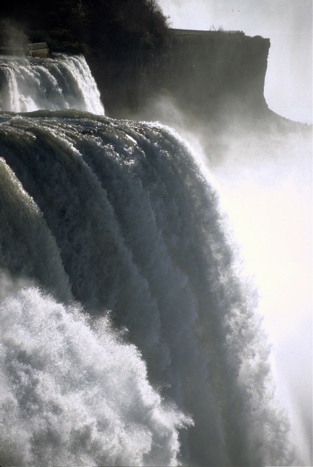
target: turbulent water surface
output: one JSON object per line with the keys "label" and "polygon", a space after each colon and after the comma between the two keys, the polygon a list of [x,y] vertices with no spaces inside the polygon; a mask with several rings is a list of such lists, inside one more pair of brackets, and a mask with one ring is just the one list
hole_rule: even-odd
{"label": "turbulent water surface", "polygon": [[[78,106],[81,110],[41,110],[31,113],[2,113],[0,120],[0,186],[1,348],[1,393],[0,457],[2,465],[58,465],[159,466],[183,464],[190,466],[240,466],[291,465],[293,453],[287,442],[288,424],[273,400],[267,359],[268,350],[260,325],[254,314],[255,298],[252,288],[239,279],[236,258],[220,212],[217,193],[207,180],[192,153],[169,129],[155,124],[112,120],[102,116],[100,101],[93,110]],[[75,62],[85,80],[88,69],[80,67],[83,59],[59,57],[55,69]],[[3,110],[26,110],[8,107]]]}

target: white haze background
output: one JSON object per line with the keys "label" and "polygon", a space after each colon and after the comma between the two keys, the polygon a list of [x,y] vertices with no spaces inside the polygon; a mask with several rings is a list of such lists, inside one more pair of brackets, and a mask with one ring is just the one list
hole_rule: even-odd
{"label": "white haze background", "polygon": [[260,35],[271,40],[271,46],[269,56],[265,87],[265,97],[270,108],[279,114],[293,120],[312,124],[312,0],[307,0],[157,0],[165,15],[170,17],[170,27],[179,28],[207,30],[211,29],[240,30],[251,36]]}
{"label": "white haze background", "polygon": [[[264,318],[264,324],[273,347],[272,362],[279,398],[288,411],[291,422],[293,439],[302,456],[303,465],[312,465],[312,287],[313,280],[312,267],[313,254],[312,236],[312,138],[297,137],[293,135],[272,135],[260,147],[256,129],[255,137],[245,134],[222,142],[225,148],[223,163],[210,168],[220,189],[222,205],[228,215],[244,260],[246,273],[254,277],[260,295],[259,312]],[[169,18],[171,27],[177,28],[205,30],[215,29],[240,30],[251,36],[260,35],[271,40],[264,94],[269,108],[278,114],[291,120],[312,124],[312,0],[220,0],[216,1],[200,0],[157,0],[163,12]],[[196,135],[185,135],[187,139],[194,139],[193,144],[197,144]],[[172,122],[179,122],[179,114]]]}

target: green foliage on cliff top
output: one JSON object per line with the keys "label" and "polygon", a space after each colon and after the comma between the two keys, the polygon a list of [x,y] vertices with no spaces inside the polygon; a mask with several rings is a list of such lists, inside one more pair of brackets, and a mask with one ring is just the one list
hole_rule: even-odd
{"label": "green foliage on cliff top", "polygon": [[141,49],[153,49],[162,47],[166,42],[168,28],[166,19],[155,0],[55,0],[51,2],[43,0],[18,0],[12,1],[2,0],[0,18],[17,21],[20,28],[24,28],[31,41],[47,41],[50,47],[55,49],[70,48],[85,52],[89,51],[104,54],[109,58],[126,55],[131,51]]}

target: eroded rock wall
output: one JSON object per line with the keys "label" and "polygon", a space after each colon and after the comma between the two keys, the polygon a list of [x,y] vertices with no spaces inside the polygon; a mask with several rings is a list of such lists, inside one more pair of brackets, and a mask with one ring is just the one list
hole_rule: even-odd
{"label": "eroded rock wall", "polygon": [[135,52],[122,60],[106,61],[90,56],[88,60],[101,92],[107,115],[118,118],[133,118],[137,115],[144,116],[144,110],[152,99],[158,96],[167,96],[181,109],[202,118],[215,118],[220,114],[233,111],[246,113],[264,111],[267,107],[264,97],[264,85],[270,41],[259,36],[249,37],[242,32],[170,30],[167,49],[153,53],[143,50]]}

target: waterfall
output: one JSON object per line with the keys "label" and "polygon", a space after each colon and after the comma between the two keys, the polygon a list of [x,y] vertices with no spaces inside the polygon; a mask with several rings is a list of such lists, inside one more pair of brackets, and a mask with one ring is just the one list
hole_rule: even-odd
{"label": "waterfall", "polygon": [[28,114],[2,114],[0,121],[0,218],[1,317],[1,393],[0,460],[5,465],[76,465],[141,466],[189,465],[200,467],[292,465],[294,449],[288,445],[288,423],[273,397],[268,359],[269,349],[260,324],[254,312],[256,301],[253,287],[242,281],[238,272],[236,253],[220,210],[218,193],[208,181],[195,156],[171,130],[159,124],[112,120],[104,116],[64,109],[63,103],[58,110],[47,109]]}
{"label": "waterfall", "polygon": [[67,56],[63,54],[55,54],[53,58],[13,58],[0,55],[0,111],[29,112],[41,109],[52,110],[76,108],[76,109],[103,115],[104,111],[98,90],[89,68],[83,56]]}

